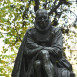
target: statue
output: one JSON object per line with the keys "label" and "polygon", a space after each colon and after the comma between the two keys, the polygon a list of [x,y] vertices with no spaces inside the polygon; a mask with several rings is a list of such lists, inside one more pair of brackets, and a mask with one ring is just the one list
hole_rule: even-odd
{"label": "statue", "polygon": [[34,26],[35,27],[27,30],[20,47],[16,58],[14,68],[12,72],[12,77],[75,77],[74,73],[72,72],[72,68],[71,64],[67,61],[63,55],[63,46],[62,35],[61,30],[60,28],[56,28],[52,26],[48,15],[47,11],[43,9],[40,9],[36,11],[36,16]]}

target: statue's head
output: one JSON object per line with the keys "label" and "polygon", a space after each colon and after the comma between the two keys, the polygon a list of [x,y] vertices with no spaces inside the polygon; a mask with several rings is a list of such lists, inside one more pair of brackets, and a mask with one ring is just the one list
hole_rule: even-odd
{"label": "statue's head", "polygon": [[47,11],[43,9],[40,9],[36,11],[36,16],[35,20],[38,25],[41,29],[45,29],[46,28],[48,24],[49,18]]}

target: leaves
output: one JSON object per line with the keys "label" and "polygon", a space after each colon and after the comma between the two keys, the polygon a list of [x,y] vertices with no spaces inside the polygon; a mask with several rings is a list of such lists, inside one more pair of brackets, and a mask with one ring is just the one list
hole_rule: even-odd
{"label": "leaves", "polygon": [[2,33],[0,31],[0,38],[3,38],[4,37]]}

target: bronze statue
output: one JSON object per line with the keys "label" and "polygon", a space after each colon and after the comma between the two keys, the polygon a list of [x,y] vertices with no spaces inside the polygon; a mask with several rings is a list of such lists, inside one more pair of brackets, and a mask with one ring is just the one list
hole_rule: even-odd
{"label": "bronze statue", "polygon": [[74,73],[72,72],[72,68],[71,64],[67,61],[63,55],[63,43],[61,30],[60,28],[56,28],[52,26],[50,21],[49,18],[47,11],[43,9],[40,9],[36,11],[36,16],[34,26],[34,28],[32,28],[28,30],[27,30],[20,47],[16,58],[14,68],[12,73],[12,77],[75,77]]}

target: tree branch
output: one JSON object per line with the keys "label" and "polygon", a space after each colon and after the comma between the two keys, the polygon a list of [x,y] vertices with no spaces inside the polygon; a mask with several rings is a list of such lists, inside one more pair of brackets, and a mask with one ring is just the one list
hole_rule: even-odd
{"label": "tree branch", "polygon": [[39,0],[34,0],[35,2],[34,11],[36,12],[39,8],[39,4],[40,4]]}
{"label": "tree branch", "polygon": [[50,15],[57,10],[62,3],[62,1],[60,0],[58,4],[59,5],[57,5],[51,9],[49,13],[48,14]]}
{"label": "tree branch", "polygon": [[32,0],[29,0],[28,3],[28,7],[27,9],[25,5],[24,4],[25,9],[23,13],[22,18],[23,23],[22,27],[24,27],[25,23],[24,21],[27,15],[28,9],[29,11],[29,7],[30,5]]}
{"label": "tree branch", "polygon": [[55,0],[53,4],[54,4],[53,8],[56,4],[57,0]]}

